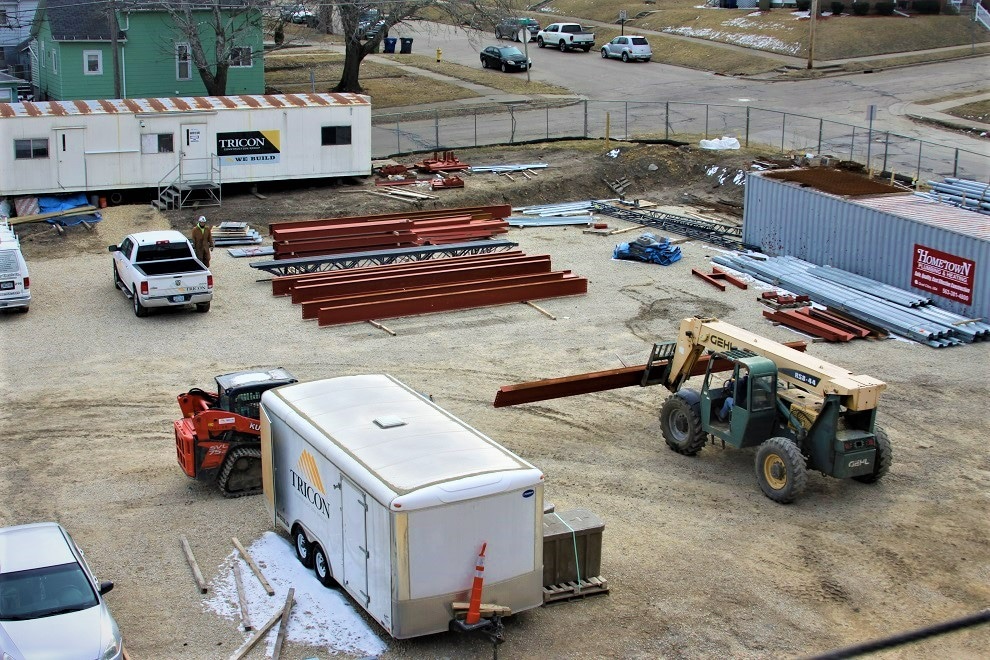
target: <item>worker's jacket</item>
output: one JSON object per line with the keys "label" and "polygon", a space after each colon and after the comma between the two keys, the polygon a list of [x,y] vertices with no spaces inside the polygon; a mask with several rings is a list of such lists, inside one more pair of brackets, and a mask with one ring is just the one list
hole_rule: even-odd
{"label": "worker's jacket", "polygon": [[214,245],[211,228],[208,224],[205,228],[201,228],[198,224],[192,229],[192,242],[196,256],[205,264],[208,265],[210,260],[210,250]]}

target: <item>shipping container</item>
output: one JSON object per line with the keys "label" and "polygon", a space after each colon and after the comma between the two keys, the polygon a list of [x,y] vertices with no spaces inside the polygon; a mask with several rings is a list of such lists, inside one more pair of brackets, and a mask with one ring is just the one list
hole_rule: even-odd
{"label": "shipping container", "polygon": [[261,403],[263,485],[267,510],[275,526],[289,533],[302,564],[312,566],[324,585],[338,584],[396,639],[447,631],[455,617],[453,602],[467,602],[480,550],[485,543],[483,603],[508,606],[514,614],[543,604],[543,475],[541,471],[394,378],[384,375],[359,375],[288,385],[264,392]]}
{"label": "shipping container", "polygon": [[743,242],[773,256],[791,255],[819,265],[834,266],[881,282],[927,296],[938,306],[969,318],[990,318],[990,216],[922,198],[906,191],[855,196],[824,192],[815,186],[813,176],[802,183],[773,178],[778,172],[749,173],[745,190]]}
{"label": "shipping container", "polygon": [[212,185],[292,179],[369,175],[371,171],[371,109],[369,96],[350,94],[291,94],[281,95],[0,103],[0,195],[31,195],[192,185]]}

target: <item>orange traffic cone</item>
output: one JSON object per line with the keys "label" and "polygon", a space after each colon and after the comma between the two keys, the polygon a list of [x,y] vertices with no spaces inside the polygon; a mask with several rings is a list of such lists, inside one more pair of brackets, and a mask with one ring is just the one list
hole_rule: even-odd
{"label": "orange traffic cone", "polygon": [[480,608],[482,595],[485,558],[485,554],[487,543],[485,542],[482,546],[476,566],[476,570],[472,585],[469,603],[469,607],[465,619],[465,623],[469,625],[478,623],[480,620]]}

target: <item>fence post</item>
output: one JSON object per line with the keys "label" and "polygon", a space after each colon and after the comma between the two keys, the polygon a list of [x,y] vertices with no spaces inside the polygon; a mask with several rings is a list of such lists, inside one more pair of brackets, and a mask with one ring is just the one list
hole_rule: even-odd
{"label": "fence post", "polygon": [[665,103],[665,139],[669,139],[669,101]]}
{"label": "fence post", "polygon": [[397,117],[396,122],[396,135],[397,145],[396,152],[401,153],[400,130],[400,121]]}
{"label": "fence post", "polygon": [[709,135],[709,105],[705,103],[705,129],[704,133],[705,135],[705,139],[708,139]]}
{"label": "fence post", "polygon": [[915,180],[915,188],[917,189],[918,182],[920,181],[920,173],[922,158],[922,151],[924,142],[919,139],[919,149]]}
{"label": "fence post", "polygon": [[787,113],[783,113],[782,118],[782,123],[781,146],[781,153],[785,153],[785,147],[786,125],[786,121]]}
{"label": "fence post", "polygon": [[624,101],[624,129],[625,139],[627,140],[629,139],[628,120],[628,101]]}
{"label": "fence post", "polygon": [[850,148],[849,160],[852,161],[853,159],[854,151],[855,137],[855,133],[856,127],[852,125],[852,130]]}
{"label": "fence post", "polygon": [[438,151],[440,149],[439,134],[439,111],[435,110],[435,147]]}
{"label": "fence post", "polygon": [[745,138],[745,146],[748,147],[749,145],[750,121],[750,114],[751,108],[747,106],[746,111],[746,116],[745,135],[744,140]]}
{"label": "fence post", "polygon": [[548,105],[545,109],[546,113],[546,136],[549,141],[550,136],[549,129],[549,107]]}
{"label": "fence post", "polygon": [[477,122],[477,110],[475,107],[474,114],[474,146],[477,147],[478,145]]}
{"label": "fence post", "polygon": [[584,107],[584,119],[583,136],[586,140],[588,137],[588,101],[586,98],[583,103]]}
{"label": "fence post", "polygon": [[887,164],[889,148],[889,137],[890,135],[888,130],[885,135],[885,144],[883,164],[882,168],[882,172],[887,172]]}
{"label": "fence post", "polygon": [[957,147],[955,150],[954,160],[953,173],[952,177],[957,177],[958,175],[959,154],[959,150]]}

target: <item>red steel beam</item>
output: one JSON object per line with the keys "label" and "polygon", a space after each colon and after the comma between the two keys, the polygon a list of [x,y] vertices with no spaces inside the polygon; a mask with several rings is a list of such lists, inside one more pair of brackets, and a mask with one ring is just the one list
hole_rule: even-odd
{"label": "red steel beam", "polygon": [[692,268],[692,274],[701,279],[714,286],[720,290],[724,292],[726,288],[724,284],[718,282],[716,278],[697,269]]}
{"label": "red steel beam", "polygon": [[813,318],[797,313],[793,310],[780,310],[778,311],[764,311],[763,315],[769,319],[833,342],[840,341],[845,342],[850,341],[854,338],[853,334]]}
{"label": "red steel beam", "polygon": [[553,282],[575,277],[570,270],[500,278],[422,286],[410,289],[394,289],[385,291],[348,294],[301,303],[302,319],[319,318],[323,310],[357,304],[407,300],[438,295],[453,295],[496,286],[502,287],[516,285],[524,286],[536,283]]}
{"label": "red steel beam", "polygon": [[511,205],[491,205],[493,206],[464,207],[445,209],[436,209],[408,212],[401,212],[363,216],[354,216],[338,218],[327,218],[302,221],[286,221],[269,224],[269,234],[275,236],[276,232],[317,227],[321,223],[342,221],[343,222],[358,222],[366,220],[407,219],[411,220],[444,217],[452,215],[466,215],[487,214],[491,217],[506,218],[511,215]]}
{"label": "red steel beam", "polygon": [[505,304],[531,300],[583,294],[587,293],[587,280],[571,275],[558,281],[534,283],[526,285],[500,286],[452,294],[427,295],[403,300],[387,300],[319,310],[319,326],[341,324],[376,319],[418,315],[427,313]]}
{"label": "red steel beam", "polygon": [[375,221],[344,223],[326,226],[316,229],[301,230],[286,237],[279,237],[274,240],[283,243],[293,243],[300,241],[328,238],[336,236],[346,236],[374,234],[390,231],[413,230],[415,225],[412,220],[404,219]]}
{"label": "red steel beam", "polygon": [[535,260],[520,262],[515,264],[472,266],[456,269],[447,269],[435,271],[422,271],[415,274],[401,273],[393,273],[383,277],[353,278],[349,280],[300,286],[293,288],[291,295],[293,305],[325,298],[362,293],[415,288],[423,286],[460,282],[468,282],[508,276],[549,273],[551,269],[550,261],[548,257],[545,261]]}
{"label": "red steel beam", "polygon": [[[546,400],[641,385],[647,366],[643,365],[589,373],[504,386],[499,389],[493,402],[494,407],[505,407]],[[691,372],[691,376],[704,375],[712,358],[711,353],[700,356]],[[730,371],[734,367],[731,361],[719,357],[712,366],[712,372]],[[805,351],[807,344],[801,341],[786,342],[785,345],[800,351]],[[663,366],[667,361],[657,361],[653,366]]]}
{"label": "red steel beam", "polygon": [[823,321],[837,328],[844,330],[853,334],[860,338],[866,338],[872,331],[868,328],[837,316],[825,310],[821,310],[810,307],[802,307],[798,312]]}
{"label": "red steel beam", "polygon": [[283,254],[292,252],[321,250],[352,249],[373,245],[382,245],[414,241],[416,236],[412,231],[406,230],[379,233],[305,240],[286,243],[279,241],[274,241],[273,246],[276,254]]}
{"label": "red steel beam", "polygon": [[[511,262],[527,256],[520,251],[489,253],[447,258],[369,266],[301,274],[278,276],[272,279],[273,295],[288,295],[295,286],[326,281],[333,281],[373,273],[407,272],[412,273],[421,270],[432,270],[438,268],[452,268],[470,264]],[[538,255],[548,259],[549,255]]]}
{"label": "red steel beam", "polygon": [[724,280],[743,290],[748,290],[748,284],[719,268],[712,266],[713,277]]}

